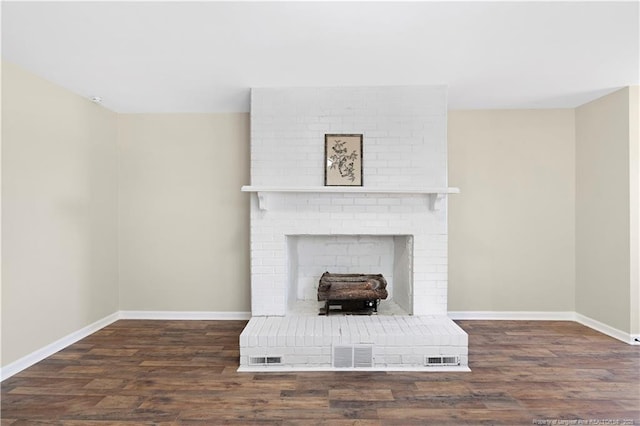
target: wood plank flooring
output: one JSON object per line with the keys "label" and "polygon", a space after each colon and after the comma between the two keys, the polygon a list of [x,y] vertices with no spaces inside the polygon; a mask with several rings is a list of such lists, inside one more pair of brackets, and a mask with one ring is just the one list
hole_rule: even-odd
{"label": "wood plank flooring", "polygon": [[263,425],[517,425],[550,424],[554,420],[574,421],[554,424],[579,424],[577,420],[592,421],[584,424],[640,424],[640,347],[628,345],[572,322],[521,321],[458,321],[459,325],[469,334],[470,373],[396,373],[374,372],[268,373],[237,373],[239,352],[238,339],[246,321],[146,321],[120,320],[3,382],[1,389],[1,425],[59,424],[82,425],[258,424]]}

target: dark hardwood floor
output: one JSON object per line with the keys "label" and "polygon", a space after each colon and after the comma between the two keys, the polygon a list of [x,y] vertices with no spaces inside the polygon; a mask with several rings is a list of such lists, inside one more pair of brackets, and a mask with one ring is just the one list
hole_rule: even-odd
{"label": "dark hardwood floor", "polygon": [[2,425],[47,424],[83,425],[171,424],[394,425],[496,424],[511,425],[554,424],[640,424],[640,347],[628,345],[572,322],[520,321],[459,321],[470,337],[470,373],[323,372],[319,373],[237,373],[239,350],[237,341],[245,321],[141,321],[121,320],[109,326],[3,382],[1,408]]}

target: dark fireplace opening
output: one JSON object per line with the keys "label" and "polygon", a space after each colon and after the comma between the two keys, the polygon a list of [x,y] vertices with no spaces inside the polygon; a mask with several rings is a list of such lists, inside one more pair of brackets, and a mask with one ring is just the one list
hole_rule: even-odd
{"label": "dark fireplace opening", "polygon": [[320,277],[317,295],[318,301],[326,301],[319,314],[328,316],[332,312],[339,312],[344,314],[367,315],[376,314],[380,300],[386,299],[388,295],[386,288],[388,284],[382,274],[334,274],[326,272]]}

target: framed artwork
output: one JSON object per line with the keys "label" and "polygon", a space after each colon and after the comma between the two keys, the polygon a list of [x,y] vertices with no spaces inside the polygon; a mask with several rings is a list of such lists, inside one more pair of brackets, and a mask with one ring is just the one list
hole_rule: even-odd
{"label": "framed artwork", "polygon": [[363,153],[363,134],[325,134],[325,161],[324,182],[325,186],[363,186],[363,169],[362,165]]}

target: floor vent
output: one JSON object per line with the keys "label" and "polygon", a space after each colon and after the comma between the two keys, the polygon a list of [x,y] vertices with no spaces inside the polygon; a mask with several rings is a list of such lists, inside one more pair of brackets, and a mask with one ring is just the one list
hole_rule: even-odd
{"label": "floor vent", "polygon": [[367,346],[360,345],[356,346],[334,346],[333,351],[333,367],[338,368],[369,368],[373,367],[373,350],[372,346]]}
{"label": "floor vent", "polygon": [[282,364],[281,357],[279,356],[267,356],[263,357],[249,357],[249,364],[252,365],[278,365]]}
{"label": "floor vent", "polygon": [[460,365],[460,361],[458,356],[425,356],[425,366],[456,366]]}

